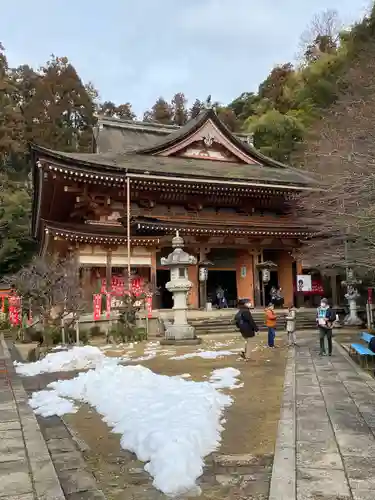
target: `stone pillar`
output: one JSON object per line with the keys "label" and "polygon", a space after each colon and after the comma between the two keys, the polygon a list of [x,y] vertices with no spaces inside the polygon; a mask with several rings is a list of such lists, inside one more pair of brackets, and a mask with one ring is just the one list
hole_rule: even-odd
{"label": "stone pillar", "polygon": [[237,296],[239,300],[247,298],[251,300],[252,304],[254,304],[254,276],[253,255],[250,254],[248,250],[238,250],[236,258],[236,270],[237,292]]}
{"label": "stone pillar", "polygon": [[188,298],[189,304],[189,308],[196,309],[200,308],[199,307],[199,288],[198,269],[198,265],[191,265],[188,269],[188,277],[189,281],[193,284],[189,292]]}
{"label": "stone pillar", "polygon": [[289,304],[293,304],[294,294],[293,262],[294,260],[292,256],[287,251],[283,250],[278,253],[279,254],[277,262],[278,266],[277,272],[278,270],[279,285],[282,289],[284,300],[285,307],[289,305]]}

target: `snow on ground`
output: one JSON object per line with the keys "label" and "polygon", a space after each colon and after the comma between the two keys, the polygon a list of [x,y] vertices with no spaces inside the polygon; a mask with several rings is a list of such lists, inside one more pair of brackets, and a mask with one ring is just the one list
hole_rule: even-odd
{"label": "snow on ground", "polygon": [[235,353],[231,351],[227,350],[227,351],[223,350],[219,351],[205,351],[201,350],[203,351],[195,351],[195,352],[169,358],[169,359],[173,360],[177,360],[188,359],[196,357],[200,357],[204,359],[215,359],[219,357],[234,355]]}
{"label": "snow on ground", "polygon": [[43,373],[49,373],[63,371],[72,371],[93,368],[103,363],[116,363],[116,358],[108,358],[103,354],[101,350],[96,347],[90,346],[84,346],[82,347],[76,346],[66,351],[54,352],[47,354],[44,358],[33,363],[24,363],[14,362],[15,368],[17,373],[24,376],[34,376]]}
{"label": "snow on ground", "polygon": [[60,397],[56,391],[47,390],[43,390],[38,392],[33,393],[32,397],[29,401],[30,406],[40,415],[44,417],[54,416],[52,415],[62,416],[67,413],[75,413],[79,410],[70,400]]}
{"label": "snow on ground", "polygon": [[209,381],[216,389],[221,389],[225,388],[232,389],[243,387],[243,383],[238,383],[238,378],[241,372],[237,369],[228,367],[220,369],[215,369],[211,374]]}
{"label": "snow on ground", "polygon": [[[218,387],[232,387],[239,371],[232,368],[216,371],[211,376],[212,382],[196,382],[177,377],[172,377],[156,374],[142,366],[125,366],[114,364],[101,364],[94,370],[79,374],[76,378],[69,380],[62,380],[49,384],[51,390],[34,393],[30,403],[37,414],[61,414],[63,410],[63,399],[68,398],[87,403],[96,409],[106,423],[113,428],[113,432],[121,434],[121,447],[135,453],[140,460],[146,462],[145,468],[154,478],[153,485],[167,495],[176,496],[188,493],[200,494],[195,480],[203,473],[204,457],[216,450],[220,444],[224,409],[232,404],[231,397],[218,391]],[[67,401],[67,411],[75,411],[68,408],[71,401]]]}

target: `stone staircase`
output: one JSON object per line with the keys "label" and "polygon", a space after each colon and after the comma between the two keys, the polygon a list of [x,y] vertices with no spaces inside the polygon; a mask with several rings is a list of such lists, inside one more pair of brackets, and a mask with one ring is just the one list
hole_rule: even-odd
{"label": "stone staircase", "polygon": [[[231,316],[227,315],[222,317],[214,316],[202,318],[195,318],[189,319],[189,323],[193,325],[195,328],[197,336],[212,334],[234,334],[239,332],[234,322],[234,316],[236,312],[235,310]],[[303,311],[297,311],[296,318],[296,324],[297,330],[304,330],[317,328],[315,320],[316,314],[315,310],[305,310]],[[265,331],[266,329],[264,322],[264,315],[263,311],[251,311],[254,319],[261,331]],[[285,330],[285,322],[284,317],[287,311],[276,311],[278,316],[277,325],[277,330]]]}

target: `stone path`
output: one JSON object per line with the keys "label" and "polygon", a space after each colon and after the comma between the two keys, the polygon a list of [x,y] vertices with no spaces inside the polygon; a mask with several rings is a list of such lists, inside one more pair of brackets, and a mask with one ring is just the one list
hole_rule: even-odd
{"label": "stone path", "polygon": [[301,343],[300,347],[290,351],[286,371],[283,405],[279,425],[272,476],[269,500],[373,500],[375,496],[375,381],[370,375],[363,372],[349,357],[342,347],[335,343],[333,357],[319,357],[316,337],[310,334]]}
{"label": "stone path", "polygon": [[28,398],[21,381],[15,372],[9,352],[3,338],[1,338],[0,345],[0,500],[65,500],[56,472],[51,460],[48,450],[33,412],[27,402]]}
{"label": "stone path", "polygon": [[[53,373],[21,378],[15,373],[9,351],[5,342],[1,339],[0,346],[0,436],[3,424],[9,441],[14,429],[17,433],[18,441],[8,445],[8,449],[4,451],[0,441],[0,500],[105,500],[104,494],[98,489],[95,478],[87,469],[83,455],[86,446],[64,422],[61,418],[55,416],[46,418],[36,417],[27,403],[27,399],[31,396],[32,392],[45,389],[50,382],[63,378],[73,378],[77,372]],[[14,408],[15,413],[3,416],[1,403],[6,397],[10,408]],[[43,461],[48,462],[48,475],[40,475],[40,467],[45,466],[40,462],[43,449]],[[5,474],[11,473],[9,479],[15,483],[13,489],[9,490],[9,484],[3,481],[3,470]],[[18,473],[19,467],[23,467],[26,475],[22,480]],[[19,359],[17,352],[12,346],[12,358]],[[36,441],[38,444],[38,460],[34,458]],[[19,460],[14,455],[13,450],[19,449]],[[29,427],[25,426],[25,415],[27,415]],[[6,367],[6,371],[1,371],[3,363]],[[27,494],[23,497],[23,490],[27,490]],[[11,416],[12,420],[5,420]]]}

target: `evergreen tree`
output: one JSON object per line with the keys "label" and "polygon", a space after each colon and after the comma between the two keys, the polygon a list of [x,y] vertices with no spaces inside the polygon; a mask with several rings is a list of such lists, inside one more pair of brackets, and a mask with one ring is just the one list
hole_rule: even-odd
{"label": "evergreen tree", "polygon": [[173,124],[173,110],[171,106],[163,97],[159,97],[155,104],[153,105],[152,109],[144,113],[144,121],[156,122],[163,124]]}
{"label": "evergreen tree", "polygon": [[203,102],[198,99],[196,99],[189,111],[189,119],[193,119],[197,117],[202,110],[205,109],[205,106]]}
{"label": "evergreen tree", "polygon": [[187,123],[188,117],[188,112],[186,106],[187,101],[183,93],[178,93],[174,95],[172,101],[173,119],[173,123],[181,126]]}

